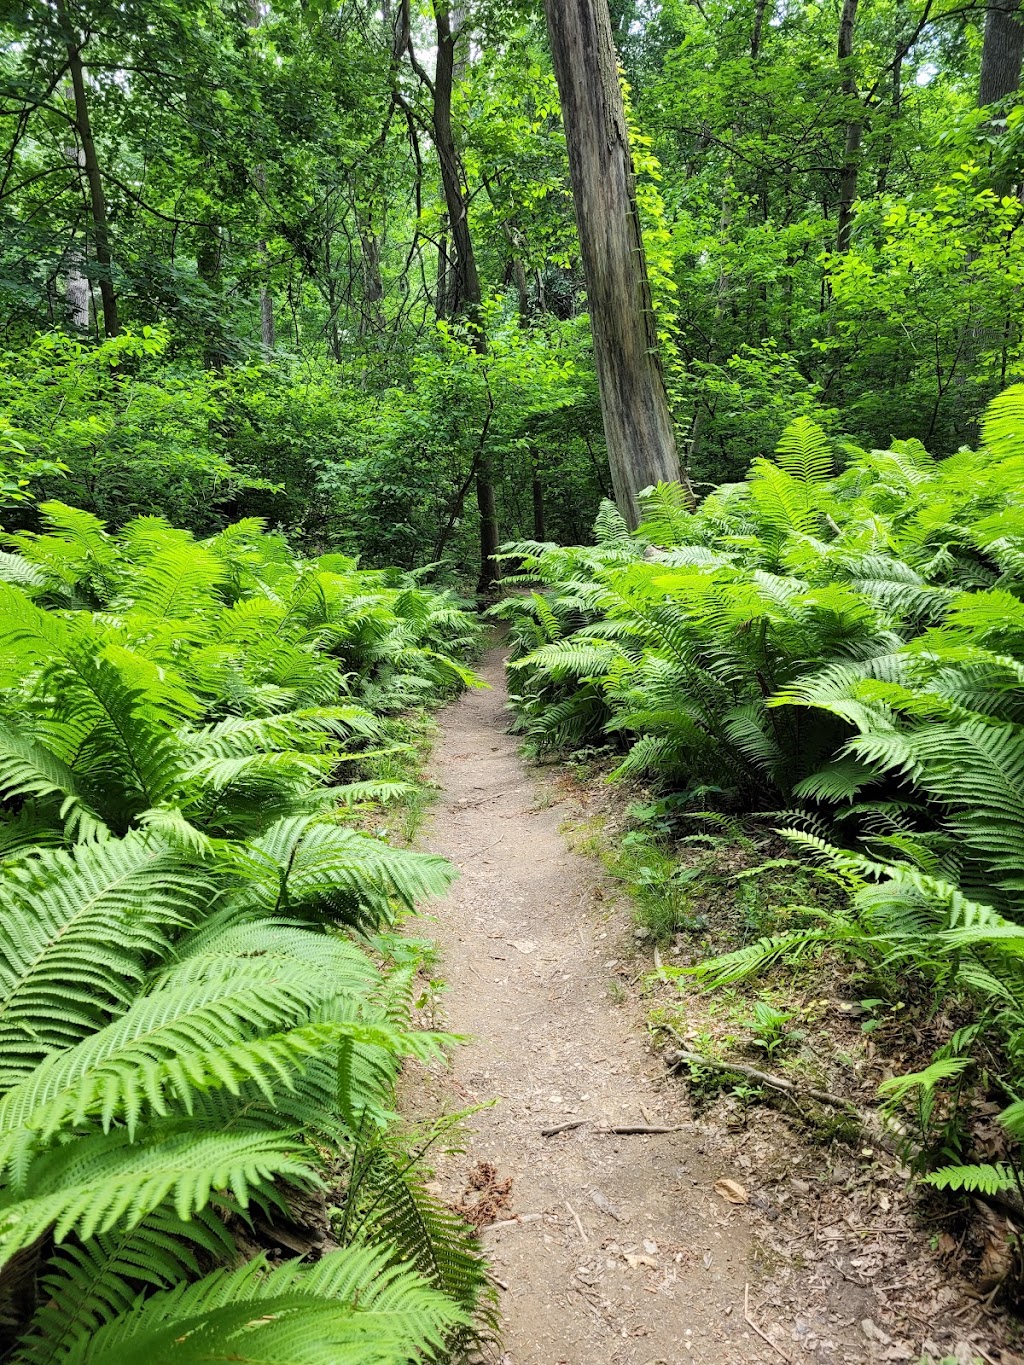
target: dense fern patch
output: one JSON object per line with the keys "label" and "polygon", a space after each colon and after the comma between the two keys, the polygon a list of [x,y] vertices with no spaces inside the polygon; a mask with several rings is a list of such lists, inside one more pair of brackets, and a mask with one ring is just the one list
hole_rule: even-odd
{"label": "dense fern patch", "polygon": [[[12,537],[0,563],[0,1274],[6,1356],[30,1363],[243,1358],[316,1362],[436,1360],[474,1328],[487,1278],[467,1231],[419,1186],[414,1158],[391,1135],[394,1081],[403,1057],[436,1058],[451,1040],[409,1027],[414,953],[390,932],[404,909],[446,889],[452,872],[442,860],[391,846],[354,825],[350,808],[402,795],[402,784],[374,780],[375,760],[394,747],[386,718],[473,682],[463,662],[476,628],[454,600],[394,573],[361,571],[341,555],[300,563],[256,522],[242,522],[203,543],[155,518],[139,518],[114,538],[90,515],[50,503],[43,534]],[[321,1207],[319,1260],[273,1264],[241,1254],[256,1223],[289,1225],[297,1198]]]}
{"label": "dense fern patch", "polygon": [[[811,420],[801,419],[785,431],[773,460],[755,460],[746,483],[720,487],[694,513],[678,487],[650,489],[643,525],[631,536],[610,507],[602,513],[595,547],[567,549],[530,542],[505,547],[533,594],[510,598],[496,610],[511,623],[514,651],[511,669],[520,729],[537,748],[604,744],[619,752],[614,777],[651,776],[693,809],[774,810],[789,839],[847,889],[848,909],[808,916],[808,924],[696,968],[706,983],[730,983],[780,960],[798,960],[827,946],[890,973],[919,973],[938,995],[971,999],[978,1023],[896,1098],[939,1093],[960,1081],[982,1034],[992,1038],[1012,1103],[1001,1116],[1008,1135],[1021,1137],[1024,1033],[1024,875],[1024,429],[1019,386],[994,402],[984,425],[985,448],[936,461],[916,442],[897,443],[890,451],[835,450]],[[971,1185],[971,1178],[951,1169],[939,1182]],[[974,1184],[996,1181],[991,1164]]]}

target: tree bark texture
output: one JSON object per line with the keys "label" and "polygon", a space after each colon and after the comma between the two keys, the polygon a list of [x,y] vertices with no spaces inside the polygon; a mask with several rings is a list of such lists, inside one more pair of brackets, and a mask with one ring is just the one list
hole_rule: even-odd
{"label": "tree bark texture", "polygon": [[[840,176],[836,247],[838,253],[845,253],[849,248],[854,215],[853,206],[858,196],[858,183],[862,137],[862,124],[859,116],[850,119],[846,127],[843,161]],[[837,53],[841,78],[841,89],[850,109],[859,98],[853,61],[855,30],[858,0],[844,0],[841,13]]]}
{"label": "tree bark texture", "polygon": [[635,182],[617,61],[606,0],[544,0],[549,37],[562,108],[586,284],[608,457],[617,506],[631,527],[638,523],[638,492],[654,483],[680,480],[680,466],[658,350],[657,334],[636,199]]}
{"label": "tree bark texture", "polygon": [[482,292],[469,225],[468,199],[463,182],[462,164],[452,125],[452,100],[455,81],[458,28],[453,26],[449,7],[440,0],[434,5],[437,37],[437,54],[433,96],[432,123],[454,256],[447,285],[446,308],[449,316],[464,316],[474,323],[478,321]]}
{"label": "tree bark texture", "polygon": [[979,90],[979,104],[983,106],[1000,103],[1019,89],[1024,52],[1024,25],[1021,21],[1021,0],[989,0],[984,33]]}
{"label": "tree bark texture", "polygon": [[[64,254],[65,299],[69,324],[79,333],[88,333],[90,320],[90,289],[86,269],[85,250],[76,229],[74,238]],[[77,177],[81,182],[84,172],[84,159],[81,149],[76,142],[71,142],[64,149],[65,158],[75,169]],[[73,92],[69,87],[66,94],[73,104]]]}
{"label": "tree bark texture", "polygon": [[221,308],[222,292],[221,264],[222,242],[220,231],[216,223],[208,222],[197,229],[196,253],[197,275],[209,292],[211,303],[205,328],[204,367],[209,370],[217,370],[227,364],[228,358],[225,347]]}
{"label": "tree bark texture", "polygon": [[[442,0],[435,0],[434,7],[437,41],[437,55],[433,91],[432,124],[455,260],[449,262],[446,305],[451,317],[463,316],[470,324],[471,342],[481,355],[486,351],[486,338],[479,324],[482,292],[470,228],[462,162],[452,124],[452,99],[457,73],[463,70],[456,53],[463,11],[453,10]],[[496,559],[500,541],[496,496],[490,452],[486,448],[486,432],[480,443],[476,479],[476,495],[480,521],[480,569],[477,591],[482,598],[490,594],[498,576]]]}
{"label": "tree bark texture", "polygon": [[[261,237],[257,244],[257,254],[260,265],[259,303],[261,344],[264,352],[271,352],[276,344],[276,336],[273,293],[269,280],[269,260],[265,238]],[[249,29],[259,28],[263,18],[260,0],[250,0],[247,22]],[[265,207],[267,196],[267,185],[265,167],[260,163],[255,166],[254,177],[261,200]],[[260,216],[264,215],[261,207]]]}

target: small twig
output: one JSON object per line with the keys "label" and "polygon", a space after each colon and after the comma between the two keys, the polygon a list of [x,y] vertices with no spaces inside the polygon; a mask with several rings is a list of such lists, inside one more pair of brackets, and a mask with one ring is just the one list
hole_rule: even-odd
{"label": "small twig", "polygon": [[504,832],[498,838],[491,843],[475,850],[464,857],[463,861],[468,862],[473,858],[478,856],[483,853],[488,851],[504,840]]}
{"label": "small twig", "polygon": [[[684,1065],[703,1067],[744,1076],[785,1095],[792,1100],[796,1097],[806,1097],[827,1105],[843,1109],[857,1120],[872,1142],[902,1159],[908,1159],[908,1152],[919,1151],[908,1140],[897,1120],[885,1115],[859,1109],[852,1101],[812,1087],[802,1087],[789,1080],[741,1063],[721,1061],[681,1048],[674,1052],[666,1052],[665,1061],[673,1071]],[[1024,1199],[1013,1191],[999,1190],[992,1192],[977,1192],[976,1198],[1024,1222]],[[661,1028],[681,1042],[680,1036],[671,1026],[662,1024]]]}
{"label": "small twig", "polygon": [[602,1134],[625,1135],[657,1135],[678,1132],[683,1130],[683,1125],[631,1124],[627,1125],[604,1127],[594,1130]]}
{"label": "small twig", "polygon": [[749,1283],[746,1283],[744,1294],[744,1318],[746,1322],[757,1334],[764,1341],[784,1360],[792,1364],[789,1357],[757,1324],[750,1315],[749,1306]]}
{"label": "small twig", "polygon": [[970,1342],[971,1350],[982,1357],[984,1361],[989,1362],[989,1365],[997,1365],[992,1355],[985,1349],[976,1343],[972,1341]]}
{"label": "small twig", "polygon": [[[594,1135],[657,1135],[682,1131],[683,1125],[630,1124],[624,1125],[594,1127]],[[542,1137],[549,1137],[584,1126],[591,1120],[577,1119],[539,1130]]]}
{"label": "small twig", "polygon": [[459,811],[477,808],[482,805],[502,798],[518,791],[524,790],[524,788],[516,788],[506,788],[498,792],[477,799],[472,801],[465,801],[458,803],[457,810]]}
{"label": "small twig", "polygon": [[574,1220],[582,1240],[586,1243],[589,1239],[578,1214],[571,1204],[565,1200],[565,1205]]}

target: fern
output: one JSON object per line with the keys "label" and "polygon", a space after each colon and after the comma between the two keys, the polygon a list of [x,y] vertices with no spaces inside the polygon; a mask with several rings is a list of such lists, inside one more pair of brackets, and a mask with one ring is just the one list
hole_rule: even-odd
{"label": "fern", "polygon": [[211,895],[212,887],[205,871],[137,836],[123,841],[80,845],[73,854],[51,849],[9,866],[0,879],[0,1091],[26,1077],[50,1052],[77,1042],[127,1006],[142,980],[147,958],[166,950],[168,931],[190,924]]}
{"label": "fern", "polygon": [[235,1272],[220,1271],[192,1285],[142,1300],[130,1311],[99,1330],[90,1342],[80,1341],[65,1358],[67,1365],[123,1365],[143,1359],[184,1364],[256,1354],[267,1365],[335,1365],[340,1358],[354,1365],[400,1365],[442,1350],[448,1333],[466,1324],[466,1314],[415,1274],[390,1265],[387,1249],[347,1248],[327,1254],[314,1266],[287,1265],[271,1270],[261,1257]]}
{"label": "fern", "polygon": [[[345,825],[344,805],[376,803],[408,794],[410,784],[376,779],[375,759],[410,747],[386,742],[382,714],[438,700],[477,680],[457,655],[474,647],[477,627],[455,601],[394,572],[361,572],[341,556],[303,565],[253,520],[200,544],[158,518],[140,518],[114,538],[93,518],[51,503],[43,534],[18,536],[0,568],[0,987],[0,1258],[12,1279],[45,1254],[37,1310],[22,1295],[5,1303],[26,1362],[200,1356],[258,1345],[265,1359],[408,1361],[465,1338],[485,1279],[461,1228],[438,1211],[429,1236],[438,1267],[464,1265],[458,1303],[401,1266],[423,1248],[395,1249],[379,1220],[366,1233],[381,1245],[351,1250],[303,1271],[255,1264],[192,1283],[214,1261],[236,1259],[224,1219],[254,1208],[286,1214],[288,1191],[350,1179],[361,1134],[388,1132],[401,1059],[435,1060],[456,1040],[409,1029],[411,967],[389,978],[336,924],[376,929],[451,882],[443,860],[395,848]],[[274,1305],[265,1321],[248,1305],[263,1296]],[[342,770],[354,780],[330,786]]]}
{"label": "fern", "polygon": [[1019,1187],[1019,1182],[1013,1170],[1004,1164],[980,1164],[963,1166],[946,1166],[925,1176],[925,1182],[941,1189],[994,1195],[1006,1190],[1016,1191]]}
{"label": "fern", "polygon": [[984,443],[997,459],[1012,459],[1024,455],[1024,385],[1016,384],[1007,389],[992,402],[983,421],[982,432]]}
{"label": "fern", "polygon": [[775,458],[780,468],[793,478],[804,484],[809,485],[824,483],[831,477],[833,470],[833,458],[828,439],[820,426],[807,416],[798,416],[782,433],[775,451]]}

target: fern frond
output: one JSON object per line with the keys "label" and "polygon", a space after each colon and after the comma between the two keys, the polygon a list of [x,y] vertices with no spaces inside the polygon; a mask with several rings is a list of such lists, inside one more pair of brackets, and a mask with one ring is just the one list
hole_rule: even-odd
{"label": "fern frond", "polygon": [[806,485],[822,484],[832,477],[833,469],[833,457],[829,441],[821,427],[806,415],[801,415],[787,426],[780,438],[774,454],[780,468],[793,478]]}
{"label": "fern frond", "polygon": [[927,1174],[923,1178],[926,1183],[942,1189],[994,1195],[1006,1190],[1017,1191],[1018,1181],[1011,1167],[1004,1164],[979,1164],[975,1165],[948,1166]]}
{"label": "fern frond", "polygon": [[313,1266],[290,1263],[271,1271],[262,1257],[233,1272],[219,1271],[192,1285],[138,1302],[132,1311],[100,1329],[91,1342],[67,1358],[67,1365],[127,1365],[130,1360],[174,1361],[176,1365],[204,1365],[212,1359],[257,1358],[265,1365],[367,1365],[401,1365],[442,1352],[448,1333],[468,1325],[465,1313],[413,1272],[392,1266],[387,1248],[359,1248],[332,1251]]}
{"label": "fern frond", "polygon": [[247,1208],[254,1197],[265,1201],[272,1196],[275,1179],[310,1189],[320,1180],[300,1144],[279,1131],[256,1128],[234,1132],[200,1133],[190,1125],[166,1125],[141,1132],[133,1143],[125,1130],[96,1134],[53,1149],[31,1163],[31,1193],[20,1197],[8,1193],[0,1202],[0,1268],[50,1230],[57,1244],[73,1234],[83,1241],[119,1229],[132,1230],[153,1210],[170,1202],[178,1218],[187,1220],[206,1207],[221,1192],[227,1192],[239,1208]]}
{"label": "fern frond", "polygon": [[55,848],[8,866],[0,879],[0,1089],[8,1089],[29,1075],[49,1051],[74,1044],[126,1007],[139,986],[147,955],[165,951],[168,931],[191,923],[212,892],[207,872],[137,835],[123,840],[79,845],[73,854]]}

